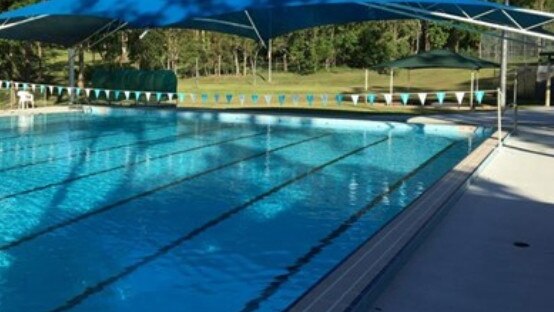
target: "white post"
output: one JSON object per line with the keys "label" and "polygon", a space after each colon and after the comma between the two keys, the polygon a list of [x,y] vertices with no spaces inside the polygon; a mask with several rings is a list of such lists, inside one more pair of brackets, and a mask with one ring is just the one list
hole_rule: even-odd
{"label": "white post", "polygon": [[[502,33],[502,39],[501,60],[501,64],[500,85],[502,92],[503,96],[502,103],[502,107],[505,107],[507,103],[506,102],[507,87],[508,55],[508,42],[507,38],[508,34],[505,30]],[[505,0],[505,5],[509,5],[511,1]]]}
{"label": "white post", "polygon": [[474,89],[475,83],[475,71],[472,71],[471,74],[471,78],[470,95],[470,109],[473,110],[474,108],[474,93],[475,87]]}
{"label": "white post", "polygon": [[551,98],[552,80],[552,76],[550,73],[550,67],[549,65],[548,74],[548,78],[546,82],[546,94],[545,105],[548,107],[552,106],[551,105]]}
{"label": "white post", "polygon": [[393,101],[393,100],[394,84],[394,69],[391,68],[390,77],[390,90],[391,102],[391,106]]}
{"label": "white post", "polygon": [[514,109],[514,133],[518,134],[517,133],[518,129],[518,76],[517,73],[514,82],[514,97],[513,101]]}
{"label": "white post", "polygon": [[268,82],[271,83],[272,81],[272,40],[270,39],[268,43]]}
{"label": "white post", "polygon": [[369,70],[367,69],[365,69],[365,89],[366,93],[368,90],[369,76],[368,78],[369,74]]}
{"label": "white post", "polygon": [[[69,77],[69,83],[70,89],[71,87],[73,91],[76,86],[75,71],[75,62],[76,52],[75,48],[72,48],[68,49]],[[72,91],[69,97],[69,104],[74,104],[75,100],[74,94]]]}
{"label": "white post", "polygon": [[504,96],[500,88],[498,88],[497,93],[497,125],[498,143],[498,147],[501,148],[503,147],[502,136],[502,104],[504,101]]}

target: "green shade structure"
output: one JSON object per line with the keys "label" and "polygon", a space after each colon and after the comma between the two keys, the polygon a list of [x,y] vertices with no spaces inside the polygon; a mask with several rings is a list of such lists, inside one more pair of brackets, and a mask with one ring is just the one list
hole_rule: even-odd
{"label": "green shade structure", "polygon": [[390,94],[393,95],[394,85],[394,69],[401,69],[414,70],[421,69],[435,69],[439,68],[450,69],[466,69],[472,71],[471,76],[471,107],[473,107],[473,96],[475,76],[475,71],[490,68],[500,68],[499,64],[485,60],[447,50],[432,50],[432,51],[420,53],[415,55],[403,58],[393,61],[380,64],[373,67],[374,70],[391,69],[390,78]]}

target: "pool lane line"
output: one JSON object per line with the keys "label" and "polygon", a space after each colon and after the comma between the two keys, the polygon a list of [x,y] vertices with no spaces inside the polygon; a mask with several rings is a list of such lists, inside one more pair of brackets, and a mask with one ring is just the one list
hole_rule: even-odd
{"label": "pool lane line", "polygon": [[12,166],[13,167],[0,168],[0,173],[3,173],[11,171],[49,163],[61,160],[70,159],[76,157],[91,155],[97,153],[110,151],[128,147],[146,145],[144,144],[154,145],[166,143],[170,143],[174,139],[183,137],[187,137],[190,135],[196,135],[209,133],[214,131],[223,130],[235,127],[233,126],[225,126],[223,127],[216,127],[199,130],[195,130],[187,131],[155,139],[147,139],[136,141],[132,143],[124,144],[96,150],[79,152],[64,156],[50,158],[28,163]]}
{"label": "pool lane line", "polygon": [[261,293],[259,296],[249,301],[241,311],[243,312],[259,310],[261,304],[267,300],[274,294],[293,276],[297,273],[314,258],[336,239],[342,235],[370,211],[384,200],[385,197],[393,193],[407,181],[455,146],[457,142],[451,142],[450,144],[428,159],[406,175],[399,179],[384,192],[375,197],[361,209],[352,214],[336,228],[323,238],[319,240],[318,244],[314,246],[306,253],[300,257],[291,265],[286,267],[287,273],[276,276]]}
{"label": "pool lane line", "polygon": [[102,170],[72,177],[61,181],[55,182],[14,193],[2,196],[0,196],[0,202],[5,200],[23,195],[25,195],[51,188],[68,184],[99,175],[123,169],[134,167],[148,162],[155,161],[173,156],[180,155],[203,149],[220,145],[243,139],[256,137],[257,136],[266,135],[265,131],[261,132],[257,132],[252,134],[244,135],[206,144],[196,146],[160,155],[153,157],[147,158]]}
{"label": "pool lane line", "polygon": [[223,213],[193,230],[164,246],[160,248],[155,252],[126,267],[120,272],[92,286],[87,288],[80,294],[70,299],[62,305],[50,311],[57,312],[66,311],[73,308],[81,303],[89,297],[101,291],[106,287],[131,274],[140,268],[150,263],[186,242],[191,240],[206,231],[216,226],[231,217],[272,195],[273,194],[321,170],[356,154],[360,153],[369,148],[390,140],[386,137],[365,145],[315,167],[301,174],[278,185],[263,193],[258,195],[243,203]]}
{"label": "pool lane line", "polygon": [[[85,137],[72,138],[67,140],[62,140],[53,142],[37,144],[38,145],[26,145],[18,148],[14,147],[7,149],[0,149],[0,153],[15,152],[19,152],[25,150],[58,145],[62,145],[81,141],[97,139],[103,138],[120,135],[126,133],[121,131],[117,131],[101,135],[97,135]],[[146,128],[141,130],[147,131],[156,130],[167,128],[176,127],[174,123],[173,125],[158,125]],[[75,131],[72,129],[65,129],[59,133],[70,131]],[[125,130],[133,131],[133,128],[127,128]],[[83,131],[88,131],[91,129],[86,129]],[[44,134],[43,132],[39,134]]]}
{"label": "pool lane line", "polygon": [[44,229],[22,237],[14,241],[0,246],[0,251],[4,251],[20,245],[57,230],[74,224],[94,216],[104,213],[141,198],[146,197],[169,188],[174,187],[180,184],[209,174],[246,161],[265,156],[272,153],[315,140],[330,136],[330,134],[322,134],[291,143],[275,148],[261,152],[227,163],[199,172],[185,176],[173,181],[154,188],[117,201],[97,209],[85,213],[57,224],[49,226]]}

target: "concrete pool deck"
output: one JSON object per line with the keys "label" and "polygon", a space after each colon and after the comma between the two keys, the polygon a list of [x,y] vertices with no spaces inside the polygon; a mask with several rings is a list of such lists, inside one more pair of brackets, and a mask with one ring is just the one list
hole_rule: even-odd
{"label": "concrete pool deck", "polygon": [[49,106],[47,107],[42,107],[22,110],[16,109],[10,109],[0,110],[0,117],[18,116],[23,115],[49,114],[62,113],[71,112],[77,109],[67,106]]}
{"label": "concrete pool deck", "polygon": [[[472,184],[410,257],[404,266],[397,272],[383,292],[362,310],[395,312],[472,311],[552,311],[554,304],[552,293],[554,280],[554,109],[531,109],[520,113],[524,126],[519,127],[519,134],[508,138],[504,147],[480,173],[476,182]],[[432,117],[447,123],[464,123],[468,121],[479,121],[476,116],[448,116]],[[481,120],[495,122],[493,114],[484,114]],[[411,122],[422,122],[422,117],[416,117]]]}

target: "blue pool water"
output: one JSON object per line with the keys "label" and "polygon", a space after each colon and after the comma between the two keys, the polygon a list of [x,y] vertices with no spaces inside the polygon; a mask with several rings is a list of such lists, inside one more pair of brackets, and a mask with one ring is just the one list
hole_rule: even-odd
{"label": "blue pool water", "polygon": [[388,123],[225,114],[160,112],[143,110],[113,110],[95,108],[93,112],[44,116],[0,118],[0,311],[282,311],[462,159],[484,139],[486,132],[463,133],[452,127],[427,127]]}

